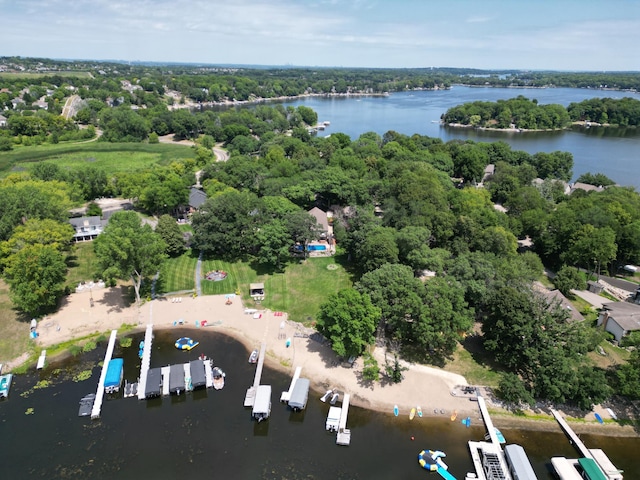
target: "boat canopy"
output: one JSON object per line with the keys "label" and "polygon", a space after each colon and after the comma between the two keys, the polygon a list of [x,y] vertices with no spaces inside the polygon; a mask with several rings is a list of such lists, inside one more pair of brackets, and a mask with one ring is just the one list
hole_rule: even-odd
{"label": "boat canopy", "polygon": [[513,477],[518,480],[537,480],[537,477],[526,454],[524,449],[522,446],[515,444],[511,444],[504,447],[506,459]]}
{"label": "boat canopy", "polygon": [[253,416],[267,416],[270,414],[271,402],[271,385],[259,385],[257,388],[252,412]]}
{"label": "boat canopy", "polygon": [[170,368],[169,383],[169,387],[170,393],[180,393],[185,391],[185,374],[183,366],[180,364],[175,365],[171,365]]}
{"label": "boat canopy", "polygon": [[123,375],[123,358],[114,358],[109,361],[104,383],[105,388],[115,389],[119,388],[122,381]]}
{"label": "boat canopy", "polygon": [[206,376],[204,364],[202,360],[198,359],[190,361],[191,382],[194,389],[206,386]]}
{"label": "boat canopy", "polygon": [[162,379],[161,368],[152,368],[148,370],[147,379],[145,387],[145,398],[148,398],[160,396],[161,392]]}
{"label": "boat canopy", "polygon": [[290,398],[288,403],[290,407],[296,410],[301,410],[305,408],[308,398],[309,387],[310,383],[308,379],[304,378],[298,378],[295,384]]}

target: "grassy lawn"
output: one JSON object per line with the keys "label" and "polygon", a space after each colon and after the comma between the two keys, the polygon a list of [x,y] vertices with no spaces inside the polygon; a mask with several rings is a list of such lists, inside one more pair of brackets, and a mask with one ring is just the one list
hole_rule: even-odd
{"label": "grassy lawn", "polygon": [[67,285],[73,290],[81,282],[93,281],[99,279],[99,268],[97,259],[94,252],[94,247],[92,242],[84,242],[73,245],[67,260],[67,264],[69,268],[65,285]]}
{"label": "grassy lawn", "polygon": [[[224,294],[239,291],[245,304],[249,306],[255,306],[254,302],[249,295],[249,283],[263,282],[265,286],[265,299],[261,305],[275,311],[287,311],[291,320],[302,322],[307,322],[314,319],[321,303],[325,301],[327,297],[341,289],[350,287],[352,283],[350,276],[344,268],[335,263],[335,258],[313,258],[297,264],[292,264],[287,267],[284,273],[268,274],[259,274],[252,266],[245,262],[230,263],[218,260],[203,260],[202,276],[213,270],[221,270],[227,272],[228,276],[225,280],[217,282],[202,280],[202,294]],[[335,265],[335,269],[327,269],[328,264]]]}
{"label": "grassy lawn", "polygon": [[192,256],[192,251],[188,251],[179,257],[168,259],[162,269],[161,274],[161,283],[157,286],[159,292],[170,292],[186,290],[193,290],[195,287],[195,272],[197,256]]}
{"label": "grassy lawn", "polygon": [[623,348],[617,347],[605,340],[601,342],[599,346],[604,350],[605,355],[602,355],[596,352],[589,352],[587,355],[592,362],[598,367],[605,369],[611,366],[618,365],[626,362],[630,356],[630,352]]}
{"label": "grassy lawn", "polygon": [[470,384],[487,386],[492,387],[497,387],[501,378],[501,374],[491,369],[496,367],[480,359],[486,352],[475,351],[474,353],[460,346],[454,352],[453,358],[444,365],[443,369],[464,376]]}
{"label": "grassy lawn", "polygon": [[21,316],[13,307],[9,297],[9,288],[7,284],[0,280],[0,364],[18,357],[25,352],[35,353],[35,345],[29,338],[29,319]]}
{"label": "grassy lawn", "polygon": [[135,171],[153,165],[167,165],[173,160],[193,157],[193,150],[182,145],[162,144],[118,143],[93,142],[89,143],[73,143],[53,145],[44,145],[28,147],[16,147],[12,151],[0,153],[0,175],[4,176],[13,171],[18,171],[28,169],[30,163],[46,161],[52,161],[64,168],[75,168],[88,165],[105,170],[107,173]]}

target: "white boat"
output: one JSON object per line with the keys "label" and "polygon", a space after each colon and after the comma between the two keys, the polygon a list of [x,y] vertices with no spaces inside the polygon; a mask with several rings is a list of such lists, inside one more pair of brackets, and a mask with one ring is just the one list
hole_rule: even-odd
{"label": "white boat", "polygon": [[224,387],[225,379],[226,374],[218,367],[214,367],[212,371],[213,377],[213,385],[216,390],[220,390]]}
{"label": "white boat", "polygon": [[256,349],[251,352],[248,362],[253,364],[257,363],[258,357],[259,354],[257,349]]}
{"label": "white boat", "polygon": [[322,396],[320,400],[323,402],[326,402],[328,398],[332,395],[333,391],[333,390],[329,389],[331,390],[327,390],[325,394]]}

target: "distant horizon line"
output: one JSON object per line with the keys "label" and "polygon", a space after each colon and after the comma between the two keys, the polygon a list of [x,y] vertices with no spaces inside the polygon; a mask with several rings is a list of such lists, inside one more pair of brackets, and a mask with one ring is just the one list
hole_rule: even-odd
{"label": "distant horizon line", "polygon": [[44,60],[70,62],[85,62],[108,63],[125,65],[158,66],[173,66],[243,68],[248,69],[269,69],[273,68],[302,69],[332,69],[355,70],[468,70],[482,72],[542,72],[565,73],[580,73],[619,74],[623,73],[640,74],[639,70],[560,70],[541,68],[490,68],[442,66],[402,67],[364,67],[333,65],[334,66],[320,65],[274,64],[230,63],[220,63],[176,61],[135,60],[113,59],[75,58],[11,55],[2,55],[0,58],[16,58],[34,60]]}

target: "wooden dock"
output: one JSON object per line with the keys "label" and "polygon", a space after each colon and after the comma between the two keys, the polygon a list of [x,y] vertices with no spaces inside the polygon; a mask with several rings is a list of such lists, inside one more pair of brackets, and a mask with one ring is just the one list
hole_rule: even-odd
{"label": "wooden dock", "polygon": [[341,414],[339,423],[337,436],[336,443],[339,445],[343,445],[348,446],[350,443],[350,438],[351,434],[350,430],[346,428],[349,406],[350,398],[350,394],[344,392],[344,397],[343,397]]}
{"label": "wooden dock", "polygon": [[183,366],[185,377],[185,387],[187,392],[192,391],[193,387],[191,379],[191,372],[190,363],[184,363]]}
{"label": "wooden dock", "polygon": [[212,361],[211,359],[207,359],[202,363],[204,363],[206,382],[206,388],[213,388],[213,380]]}
{"label": "wooden dock", "polygon": [[146,395],[146,389],[147,377],[150,366],[151,353],[152,349],[153,331],[153,324],[148,324],[146,328],[143,351],[143,355],[141,361],[141,370],[137,394],[139,400],[145,399]]}
{"label": "wooden dock", "polygon": [[288,402],[294,389],[296,383],[301,373],[302,367],[298,366],[296,369],[293,377],[288,391],[284,391],[282,392],[280,401],[283,402]]}
{"label": "wooden dock", "polygon": [[508,467],[503,450],[496,434],[495,428],[489,414],[484,398],[480,394],[476,399],[491,442],[468,442],[477,477],[482,480],[512,480],[512,476]]}
{"label": "wooden dock", "polygon": [[166,366],[161,368],[162,382],[162,395],[167,397],[170,393],[170,386],[169,382],[170,372],[170,366]]}
{"label": "wooden dock", "polygon": [[102,403],[104,396],[104,383],[106,378],[108,366],[109,363],[113,354],[117,334],[117,330],[112,330],[107,349],[104,359],[103,366],[93,406],[91,413],[91,418],[96,419],[100,417]]}
{"label": "wooden dock", "polygon": [[582,457],[588,458],[596,462],[596,463],[608,480],[622,480],[623,477],[620,471],[613,464],[605,453],[605,452],[600,449],[588,449],[577,435],[571,428],[559,412],[554,409],[550,409],[553,415],[563,431],[564,431],[570,442],[578,451]]}
{"label": "wooden dock", "polygon": [[261,377],[266,351],[266,343],[262,342],[260,350],[254,379],[253,386],[249,387],[246,393],[244,401],[244,407],[253,407],[254,405],[257,388],[260,384]]}

